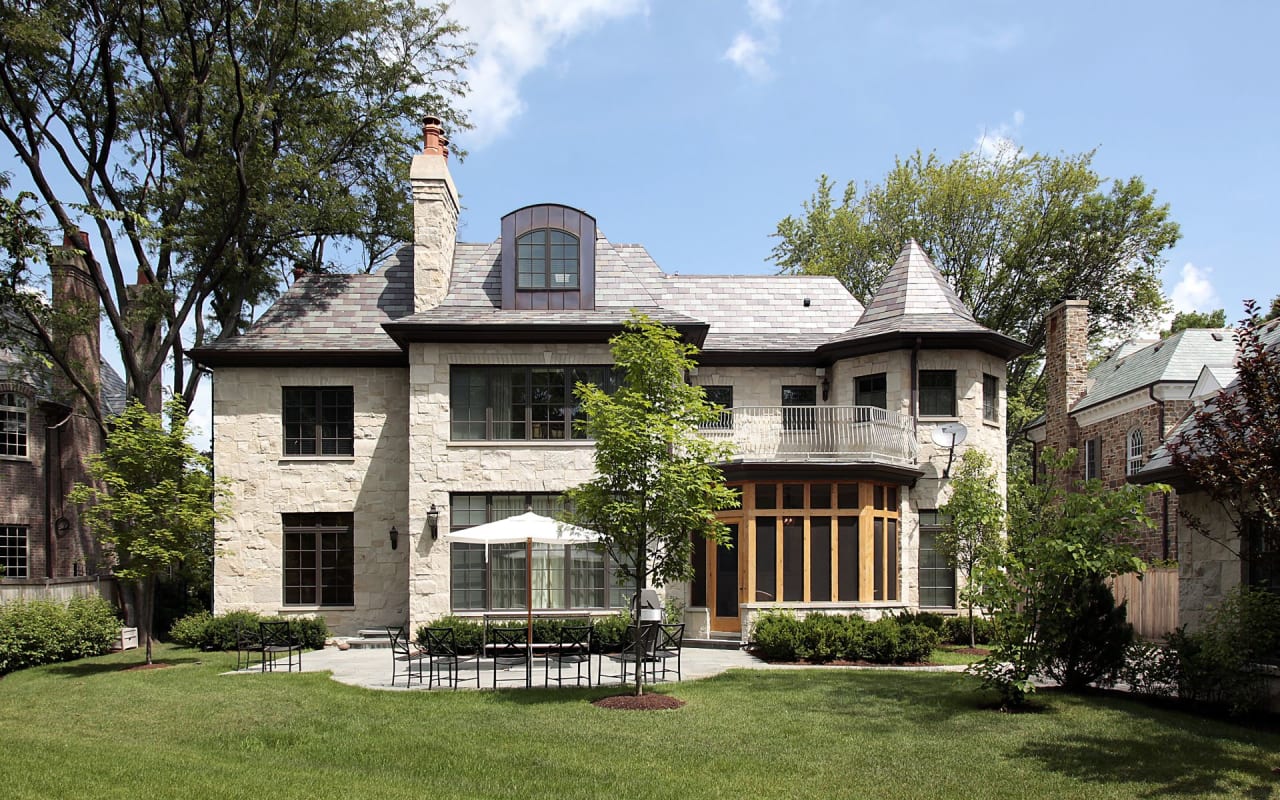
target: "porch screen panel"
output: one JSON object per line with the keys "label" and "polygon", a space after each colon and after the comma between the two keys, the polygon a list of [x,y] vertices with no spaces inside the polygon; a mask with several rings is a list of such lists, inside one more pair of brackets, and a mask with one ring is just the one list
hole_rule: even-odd
{"label": "porch screen panel", "polygon": [[890,601],[897,601],[900,581],[898,566],[898,536],[897,532],[898,522],[894,519],[887,519],[886,524],[887,529],[886,542],[887,557],[886,580],[886,599]]}
{"label": "porch screen panel", "polygon": [[782,592],[784,601],[804,601],[804,574],[805,570],[804,549],[804,526],[801,518],[786,517],[783,524],[783,583]]}
{"label": "porch screen panel", "polygon": [[738,598],[738,587],[734,581],[724,580],[720,576],[736,575],[738,567],[739,544],[738,537],[733,535],[731,527],[731,539],[729,548],[717,546],[715,555],[717,576],[715,597],[716,601],[716,616],[735,616],[739,615]]}
{"label": "porch screen panel", "polygon": [[841,517],[838,521],[838,544],[839,548],[838,573],[838,599],[843,602],[855,602],[859,600],[859,521],[857,517]]}
{"label": "porch screen panel", "polygon": [[873,578],[873,601],[885,601],[884,586],[885,581],[884,568],[884,555],[885,551],[884,532],[885,519],[876,517],[873,521],[873,557],[874,561]]}
{"label": "porch screen panel", "polygon": [[691,587],[691,593],[690,604],[695,607],[707,607],[707,578],[706,569],[707,547],[707,539],[699,535],[694,535],[692,543],[694,572]]}
{"label": "porch screen panel", "polygon": [[811,517],[810,525],[810,600],[816,602],[829,602],[832,598],[832,590],[831,573],[832,557],[831,540],[832,526],[830,517]]}
{"label": "porch screen panel", "polygon": [[776,562],[777,558],[777,521],[775,517],[757,517],[756,522],[755,558],[756,562],[756,590],[755,601],[760,602],[772,602],[778,599]]}

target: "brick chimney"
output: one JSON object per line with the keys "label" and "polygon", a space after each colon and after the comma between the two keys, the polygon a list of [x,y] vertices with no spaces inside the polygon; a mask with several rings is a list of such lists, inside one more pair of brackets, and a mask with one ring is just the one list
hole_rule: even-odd
{"label": "brick chimney", "polygon": [[[86,265],[84,257],[73,251],[89,252],[88,235],[82,231],[75,236],[65,235],[62,251],[55,256],[56,262],[50,264],[52,280],[52,301],[55,311],[69,315],[80,325],[59,325],[54,335],[54,345],[87,388],[94,394],[94,404],[100,403],[100,305],[96,287]],[[57,397],[82,414],[87,412],[85,400],[59,370],[55,370],[54,389]]]}
{"label": "brick chimney", "polygon": [[439,117],[428,116],[423,119],[424,151],[413,158],[410,174],[414,205],[414,312],[420,312],[438,305],[447,293],[454,253],[459,212],[458,194],[448,169],[448,144]]}
{"label": "brick chimney", "polygon": [[1089,330],[1088,300],[1065,300],[1050,310],[1047,318],[1045,371],[1046,381],[1046,446],[1051,447],[1059,454],[1070,448],[1079,448],[1078,426],[1068,412],[1087,391]]}

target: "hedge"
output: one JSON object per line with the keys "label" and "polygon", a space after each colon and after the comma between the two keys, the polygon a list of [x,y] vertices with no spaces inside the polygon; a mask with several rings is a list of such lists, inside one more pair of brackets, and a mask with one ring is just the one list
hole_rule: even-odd
{"label": "hedge", "polygon": [[215,616],[205,610],[183,617],[175,622],[169,633],[170,640],[182,646],[208,651],[224,651],[236,649],[236,633],[238,628],[247,628],[256,633],[261,622],[288,621],[294,634],[298,636],[303,646],[312,649],[322,649],[329,634],[324,618],[310,618],[294,617],[286,619],[278,616],[263,616],[254,612],[242,611],[229,612]]}
{"label": "hedge", "polygon": [[902,621],[890,616],[871,622],[857,616],[829,615],[813,612],[802,619],[787,611],[767,611],[756,620],[748,647],[758,656],[768,661],[804,661],[822,663],[834,660],[861,661],[876,663],[905,663],[926,661],[938,643],[938,634],[926,625]]}
{"label": "hedge", "polygon": [[120,634],[121,623],[113,606],[100,597],[74,598],[66,603],[47,600],[14,601],[0,606],[0,675],[29,667],[72,660],[107,653]]}

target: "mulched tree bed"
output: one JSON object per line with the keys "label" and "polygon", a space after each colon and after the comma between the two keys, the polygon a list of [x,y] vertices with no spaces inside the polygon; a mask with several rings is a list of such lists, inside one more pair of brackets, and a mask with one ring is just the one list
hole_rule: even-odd
{"label": "mulched tree bed", "polygon": [[661,693],[651,693],[639,696],[629,695],[619,695],[602,698],[592,702],[595,707],[618,710],[668,710],[680,708],[685,705],[685,701]]}

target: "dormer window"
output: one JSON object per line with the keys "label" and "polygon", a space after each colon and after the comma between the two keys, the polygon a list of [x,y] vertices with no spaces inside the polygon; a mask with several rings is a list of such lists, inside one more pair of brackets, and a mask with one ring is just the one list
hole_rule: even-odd
{"label": "dormer window", "polygon": [[580,283],[580,249],[578,237],[563,230],[546,228],[528,232],[517,239],[517,290],[578,290]]}

